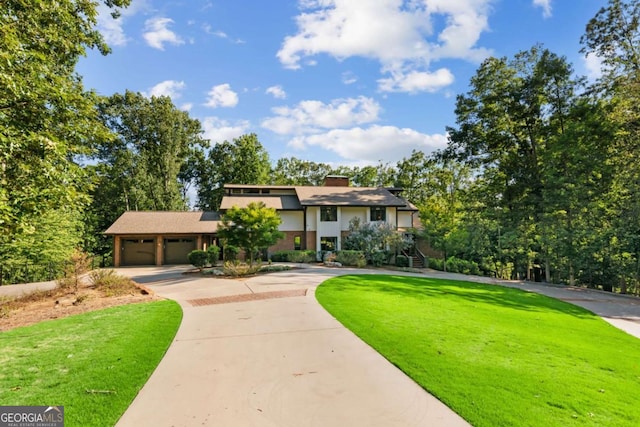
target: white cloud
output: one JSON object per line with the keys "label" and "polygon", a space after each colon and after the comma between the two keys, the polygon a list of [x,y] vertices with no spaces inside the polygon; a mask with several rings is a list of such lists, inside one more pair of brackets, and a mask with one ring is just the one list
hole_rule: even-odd
{"label": "white cloud", "polygon": [[204,137],[213,143],[217,143],[225,141],[230,141],[242,135],[246,134],[250,126],[249,122],[244,120],[232,123],[217,117],[206,117],[202,122],[204,133]]}
{"label": "white cloud", "polygon": [[[129,40],[126,35],[123,27],[127,19],[135,15],[141,11],[148,8],[147,0],[138,0],[133,2],[128,8],[110,8],[103,3],[100,3],[97,8],[98,13],[97,22],[97,28],[100,32],[108,45],[113,46],[125,46]],[[113,19],[111,12],[118,11],[120,15],[117,19]]]}
{"label": "white cloud", "polygon": [[583,58],[583,65],[586,70],[588,79],[595,80],[602,76],[602,72],[603,64],[601,58],[594,54],[589,54]]}
{"label": "white cloud", "polygon": [[[478,62],[490,54],[489,50],[476,46],[481,34],[489,29],[488,22],[489,6],[494,0],[371,0],[364,2],[349,0],[300,0],[301,13],[297,18],[298,34],[286,37],[277,56],[285,67],[293,69],[300,68],[301,60],[322,54],[327,54],[339,60],[355,56],[375,59],[381,64],[381,73],[392,75],[381,80],[381,91],[391,87],[401,91],[405,84],[388,84],[398,75],[421,77],[439,74],[440,70],[434,73],[430,71],[432,62],[447,58],[454,58]],[[407,84],[409,90],[433,90],[433,85]],[[442,27],[439,33],[433,30]]]}
{"label": "white cloud", "polygon": [[412,71],[406,74],[399,72],[392,73],[391,77],[377,80],[381,91],[388,92],[403,92],[414,93],[426,91],[429,92],[434,92],[453,83],[454,77],[452,73],[446,68],[442,68],[432,73],[428,72]]}
{"label": "white cloud", "polygon": [[420,150],[428,153],[446,147],[447,141],[446,135],[439,134],[429,135],[421,133],[411,129],[386,126],[373,125],[367,128],[356,127],[351,129],[335,129],[325,133],[296,137],[289,142],[289,146],[296,149],[303,149],[308,146],[317,146],[330,151],[347,160],[374,163],[379,161],[388,162],[395,162],[411,155],[412,150]]}
{"label": "white cloud", "polygon": [[268,118],[262,121],[261,126],[279,134],[300,134],[317,132],[321,129],[328,129],[345,127],[378,121],[381,107],[374,99],[365,97],[337,99],[328,104],[315,100],[302,101],[294,107],[276,107],[271,110],[276,116]]}
{"label": "white cloud", "polygon": [[174,32],[168,28],[174,21],[170,18],[158,17],[145,20],[145,30],[143,36],[149,46],[160,50],[164,50],[164,44],[166,43],[174,45],[179,45],[184,44],[184,40]]}
{"label": "white cloud", "polygon": [[542,8],[544,17],[547,18],[552,16],[552,13],[551,0],[533,0],[533,5]]}
{"label": "white cloud", "polygon": [[148,95],[149,97],[154,96],[158,97],[161,96],[168,96],[173,100],[177,99],[181,97],[181,91],[187,86],[183,81],[167,80],[157,84],[150,89]]}
{"label": "white cloud", "polygon": [[188,112],[192,109],[193,105],[193,103],[185,103],[181,105],[180,108],[182,111],[186,111]]}
{"label": "white cloud", "polygon": [[213,108],[222,107],[235,107],[239,101],[237,93],[232,90],[229,84],[222,84],[213,87],[208,93],[208,97],[205,106]]}
{"label": "white cloud", "polygon": [[341,77],[342,81],[343,84],[348,85],[352,84],[358,81],[358,78],[353,72],[349,71],[345,71],[347,72],[343,72]]}
{"label": "white cloud", "polygon": [[265,93],[270,94],[275,98],[280,99],[285,99],[287,95],[286,94],[286,93],[280,85],[275,85],[277,86],[272,86],[266,89]]}

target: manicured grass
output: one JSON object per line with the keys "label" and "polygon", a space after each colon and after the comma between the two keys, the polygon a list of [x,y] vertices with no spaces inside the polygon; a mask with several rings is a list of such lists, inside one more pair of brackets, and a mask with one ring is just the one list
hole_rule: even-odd
{"label": "manicured grass", "polygon": [[324,282],[316,291],[317,299],[336,318],[422,386],[475,426],[640,426],[640,405],[636,402],[640,392],[640,340],[615,328],[590,312],[570,304],[540,295],[503,287],[464,282],[396,276],[364,275],[336,277]]}
{"label": "manicured grass", "polygon": [[0,401],[2,405],[64,405],[66,426],[113,426],[130,404],[162,358],[176,333],[182,318],[181,308],[173,301],[164,300],[155,302],[120,306],[41,323],[0,333]]}

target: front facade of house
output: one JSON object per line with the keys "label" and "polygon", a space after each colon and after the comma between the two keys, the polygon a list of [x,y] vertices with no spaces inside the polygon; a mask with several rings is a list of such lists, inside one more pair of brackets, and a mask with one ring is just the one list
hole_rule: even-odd
{"label": "front facade of house", "polygon": [[[350,221],[357,216],[362,223],[375,222],[387,223],[399,231],[407,231],[418,226],[417,209],[399,196],[400,189],[376,187],[350,187],[346,177],[327,177],[324,186],[292,186],[227,184],[220,208],[221,213],[234,206],[245,207],[254,202],[262,202],[268,207],[276,209],[283,221],[279,227],[286,237],[268,249],[269,253],[281,250],[341,250],[343,240],[348,231]],[[216,212],[125,212],[104,234],[114,235],[114,265],[141,265],[136,263],[159,265],[175,263],[187,263],[186,256],[192,249],[203,249],[216,242],[216,232],[220,217]],[[139,216],[145,216],[139,222],[132,219]],[[140,227],[144,229],[144,233],[140,232]]]}

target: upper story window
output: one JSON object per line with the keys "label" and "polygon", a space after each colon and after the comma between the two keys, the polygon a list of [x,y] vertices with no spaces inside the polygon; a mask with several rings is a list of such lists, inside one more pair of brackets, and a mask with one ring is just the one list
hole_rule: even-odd
{"label": "upper story window", "polygon": [[370,221],[386,221],[386,208],[384,207],[371,207],[370,210]]}
{"label": "upper story window", "polygon": [[337,220],[337,207],[335,206],[322,206],[320,209],[320,220],[323,222],[336,222]]}

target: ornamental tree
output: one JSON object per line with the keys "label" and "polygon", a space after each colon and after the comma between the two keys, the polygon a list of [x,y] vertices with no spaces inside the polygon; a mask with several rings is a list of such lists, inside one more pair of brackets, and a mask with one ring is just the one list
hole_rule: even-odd
{"label": "ornamental tree", "polygon": [[243,208],[235,206],[229,209],[222,217],[222,222],[218,229],[218,235],[225,242],[225,246],[228,245],[240,247],[245,251],[245,257],[249,257],[249,264],[253,266],[255,253],[260,249],[271,246],[284,237],[284,234],[278,230],[281,220],[275,209],[266,207],[264,203],[260,202],[254,202]]}

